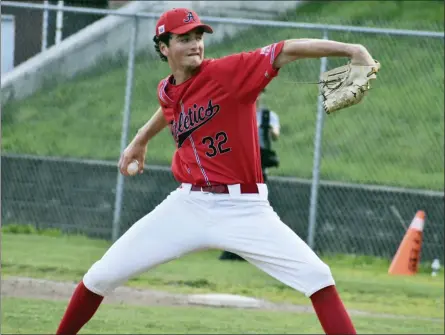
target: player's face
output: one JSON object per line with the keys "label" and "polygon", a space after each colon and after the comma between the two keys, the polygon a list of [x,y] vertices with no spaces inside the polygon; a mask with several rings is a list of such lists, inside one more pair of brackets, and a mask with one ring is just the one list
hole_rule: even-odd
{"label": "player's face", "polygon": [[203,32],[199,28],[189,32],[185,34],[179,35],[173,34],[169,47],[169,58],[174,66],[180,68],[187,70],[191,70],[196,68],[200,66],[203,60],[204,55],[204,51]]}

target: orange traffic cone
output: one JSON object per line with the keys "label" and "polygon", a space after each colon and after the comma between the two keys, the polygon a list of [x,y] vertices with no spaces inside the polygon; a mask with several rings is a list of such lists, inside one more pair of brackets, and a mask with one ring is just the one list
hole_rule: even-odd
{"label": "orange traffic cone", "polygon": [[412,221],[391,263],[388,273],[394,275],[413,275],[417,273],[420,260],[420,256],[422,245],[422,241],[425,218],[425,211],[419,210]]}

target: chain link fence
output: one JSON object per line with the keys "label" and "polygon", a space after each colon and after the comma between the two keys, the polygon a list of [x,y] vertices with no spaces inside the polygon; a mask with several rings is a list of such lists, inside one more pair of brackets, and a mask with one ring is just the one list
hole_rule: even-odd
{"label": "chain link fence", "polygon": [[[382,70],[369,95],[362,104],[330,116],[324,115],[317,100],[318,86],[306,83],[317,81],[321,70],[341,65],[345,59],[302,60],[285,67],[269,86],[264,100],[267,106],[280,115],[281,137],[274,145],[281,159],[280,168],[270,170],[270,200],[283,221],[287,224],[320,253],[353,253],[391,257],[395,252],[411,220],[420,208],[427,213],[423,254],[424,259],[443,258],[444,223],[444,146],[443,34],[433,25],[414,31],[377,28],[382,25],[367,21],[368,28],[357,26],[338,26],[349,22],[329,22],[337,25],[315,24],[311,17],[294,17],[287,15],[282,22],[203,17],[217,32],[206,40],[206,57],[217,57],[264,46],[279,40],[293,38],[324,38],[365,45],[382,64]],[[25,99],[8,102],[2,109],[2,223],[32,224],[40,228],[56,227],[70,233],[76,232],[112,240],[124,232],[133,222],[152,209],[177,185],[168,168],[175,145],[168,131],[163,131],[150,145],[147,161],[151,164],[144,175],[125,179],[117,173],[116,164],[121,150],[157,107],[156,88],[159,80],[168,74],[168,65],[160,62],[151,42],[157,15],[146,13],[135,19],[129,15],[120,19],[112,33],[102,35],[62,57],[54,68],[45,68],[51,75],[44,78],[44,89]],[[79,73],[72,81],[57,79]],[[95,65],[86,69],[81,66],[88,62]],[[90,16],[87,10],[76,15]]]}

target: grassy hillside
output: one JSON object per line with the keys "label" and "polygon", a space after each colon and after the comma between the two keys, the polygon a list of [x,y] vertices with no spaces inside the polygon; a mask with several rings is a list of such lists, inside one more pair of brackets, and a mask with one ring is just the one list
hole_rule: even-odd
{"label": "grassy hillside", "polygon": [[[444,46],[443,39],[419,37],[401,37],[355,33],[329,32],[329,38],[349,42],[365,44],[382,65],[382,71],[369,97],[361,104],[326,118],[323,133],[322,179],[326,179],[433,189],[444,189],[443,169],[444,131],[443,113],[444,107]],[[121,64],[38,94],[23,101],[11,103],[4,108],[2,115],[2,149],[6,152],[118,160],[126,75],[126,64]],[[311,177],[317,96],[317,85],[302,85],[295,81],[317,81],[320,64],[318,60],[304,60],[282,69],[279,77],[271,83],[266,101],[270,108],[279,113],[282,126],[282,136],[276,147],[282,159],[282,166],[270,173],[302,177]],[[314,2],[286,15],[287,20],[327,23],[334,23],[434,30],[443,29],[443,2],[429,1],[391,1],[349,2]],[[148,119],[157,106],[155,90],[159,79],[168,75],[168,66],[154,58],[141,57],[136,64],[132,108],[130,137]],[[234,38],[225,40],[221,45],[207,47],[206,56],[215,57],[239,51],[257,48],[278,40],[298,37],[321,38],[321,32],[313,30],[254,27]],[[149,145],[148,163],[169,164],[174,147],[169,133],[165,131]],[[339,66],[344,59],[329,60],[329,67]]]}

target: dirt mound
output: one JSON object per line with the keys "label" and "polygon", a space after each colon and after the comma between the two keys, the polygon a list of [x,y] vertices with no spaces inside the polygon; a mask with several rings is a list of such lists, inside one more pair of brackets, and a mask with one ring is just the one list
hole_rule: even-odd
{"label": "dirt mound", "polygon": [[[274,303],[249,297],[244,297],[224,294],[198,295],[175,294],[159,291],[126,287],[118,288],[111,294],[104,299],[104,303],[115,304],[123,304],[145,306],[198,306],[241,308],[247,308],[263,310],[270,310],[301,313],[314,313],[312,306],[306,306],[278,303]],[[68,301],[70,298],[77,284],[72,282],[63,282],[40,279],[16,277],[9,277],[1,280],[1,293],[2,297],[13,297]],[[374,317],[401,319],[412,319],[443,322],[443,319],[423,318],[395,315],[370,313],[356,310],[349,310],[350,315],[358,315]]]}

